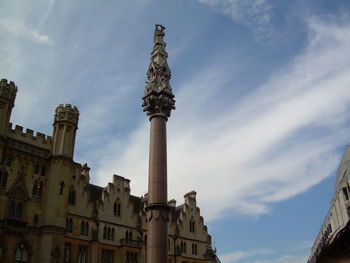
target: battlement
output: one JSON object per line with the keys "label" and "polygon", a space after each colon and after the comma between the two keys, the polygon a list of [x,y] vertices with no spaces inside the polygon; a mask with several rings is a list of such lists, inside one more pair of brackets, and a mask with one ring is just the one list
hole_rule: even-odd
{"label": "battlement", "polygon": [[12,127],[12,123],[9,123],[8,132],[9,130],[9,137],[34,145],[47,148],[47,145],[51,145],[52,141],[52,137],[39,132],[37,132],[34,136],[34,131],[30,129],[26,129],[25,132],[22,126],[17,125],[16,124],[14,130]]}
{"label": "battlement", "polygon": [[16,96],[17,91],[17,87],[13,81],[9,81],[9,83],[7,79],[1,79],[0,82],[0,97],[7,99],[13,100],[12,101],[13,103]]}
{"label": "battlement", "polygon": [[56,108],[55,113],[54,123],[59,122],[65,121],[70,122],[74,124],[77,124],[79,119],[79,112],[77,107],[70,104],[64,104],[66,105],[60,104],[58,104],[60,105]]}

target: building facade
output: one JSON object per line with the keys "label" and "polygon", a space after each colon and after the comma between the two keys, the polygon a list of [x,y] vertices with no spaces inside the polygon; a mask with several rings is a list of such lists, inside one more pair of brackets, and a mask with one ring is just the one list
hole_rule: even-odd
{"label": "building facade", "polygon": [[[130,180],[118,175],[113,175],[113,181],[104,187],[91,184],[88,165],[74,162],[74,148],[79,116],[78,108],[68,105],[59,105],[55,112],[52,137],[38,132],[34,135],[34,131],[17,125],[13,127],[10,121],[11,113],[16,98],[17,86],[3,78],[0,82],[0,263],[22,262],[35,263],[41,262],[60,263],[87,263],[146,262],[147,248],[147,226],[145,208],[147,204],[147,195],[142,197],[133,196],[130,191]],[[168,259],[170,263],[197,262],[217,262],[217,258],[211,244],[211,239],[196,202],[196,192],[192,191],[184,195],[184,204],[177,205],[175,200],[169,200],[168,247]]]}
{"label": "building facade", "polygon": [[333,197],[331,201],[330,207],[324,221],[313,245],[311,251],[311,255],[307,263],[312,263],[317,262],[318,258],[322,252],[325,247],[327,247],[333,243],[348,224],[350,217],[350,179],[349,175],[350,171],[350,146],[345,149],[345,150],[337,172],[336,182]]}

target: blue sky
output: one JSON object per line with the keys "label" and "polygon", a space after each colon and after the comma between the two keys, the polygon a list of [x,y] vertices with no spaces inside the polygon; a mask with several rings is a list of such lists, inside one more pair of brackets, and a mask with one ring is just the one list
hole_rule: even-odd
{"label": "blue sky", "polygon": [[76,162],[87,163],[91,168],[91,182],[102,185],[112,180],[112,174],[118,174],[131,179],[132,194],[143,195],[147,189],[147,174],[149,123],[141,107],[141,103],[152,44],[154,24],[159,23],[166,25],[166,41],[177,108],[168,122],[168,155],[169,199],[176,198],[180,204],[183,200],[183,194],[193,189],[197,191],[198,202],[223,263],[292,263],[305,262],[329,206],[335,180],[335,173],[345,146],[349,144],[350,66],[350,1],[302,0],[288,1],[266,0],[131,0],[127,1],[59,0],[1,0],[0,5],[0,77],[15,81],[19,89],[12,118],[12,122],[50,135],[54,109],[59,103],[71,103],[80,109],[80,117],[75,156]]}

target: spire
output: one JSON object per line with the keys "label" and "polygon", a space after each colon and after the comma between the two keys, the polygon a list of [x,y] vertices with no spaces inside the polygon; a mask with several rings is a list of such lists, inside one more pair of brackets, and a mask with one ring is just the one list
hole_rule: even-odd
{"label": "spire", "polygon": [[151,61],[148,70],[147,74],[147,78],[145,90],[145,94],[143,98],[143,111],[147,112],[147,115],[150,116],[150,119],[155,116],[160,116],[166,118],[170,117],[171,110],[175,108],[175,102],[171,87],[169,82],[171,77],[171,72],[167,63],[168,54],[165,50],[166,44],[164,41],[164,31],[165,27],[161,25],[155,24],[154,41],[154,45],[153,49],[151,53]]}

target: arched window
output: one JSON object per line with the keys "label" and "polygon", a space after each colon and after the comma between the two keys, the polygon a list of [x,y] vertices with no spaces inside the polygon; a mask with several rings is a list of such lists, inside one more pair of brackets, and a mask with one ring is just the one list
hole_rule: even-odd
{"label": "arched window", "polygon": [[73,228],[73,220],[70,218],[69,220],[67,217],[66,222],[66,231],[71,233]]}
{"label": "arched window", "polygon": [[184,253],[187,253],[187,249],[186,242],[184,242]]}
{"label": "arched window", "polygon": [[128,239],[131,240],[132,240],[132,233],[133,232],[129,231],[129,235]]}
{"label": "arched window", "polygon": [[194,234],[195,230],[195,222],[192,218],[190,221],[190,232],[193,232]]}
{"label": "arched window", "polygon": [[36,164],[34,168],[34,173],[35,175],[39,175],[39,172],[40,168],[39,164]]}
{"label": "arched window", "polygon": [[37,180],[34,183],[32,192],[32,196],[40,197],[42,196],[42,192],[43,184],[41,181]]}
{"label": "arched window", "polygon": [[110,240],[111,238],[111,229],[112,228],[108,227],[107,232],[107,240]]}
{"label": "arched window", "polygon": [[78,263],[87,263],[87,247],[83,246],[79,246],[78,255]]}
{"label": "arched window", "polygon": [[121,206],[120,202],[115,202],[114,205],[113,214],[116,216],[120,216],[121,214]]}
{"label": "arched window", "polygon": [[14,201],[11,201],[8,209],[8,216],[10,217],[14,217],[15,215],[16,205]]}
{"label": "arched window", "polygon": [[63,195],[64,185],[64,184],[63,180],[60,184],[60,195]]}
{"label": "arched window", "polygon": [[0,187],[1,187],[5,188],[7,184],[7,179],[8,175],[7,172],[1,171],[0,172]]}
{"label": "arched window", "polygon": [[22,218],[23,206],[21,202],[19,202],[16,207],[15,213],[15,217],[20,218]]}
{"label": "arched window", "polygon": [[84,233],[84,235],[88,235],[89,231],[89,223],[87,222],[85,222]]}
{"label": "arched window", "polygon": [[24,244],[22,244],[17,248],[16,253],[16,263],[19,263],[28,262],[28,254],[25,248]]}
{"label": "arched window", "polygon": [[114,241],[115,235],[115,231],[113,227],[112,229],[111,236],[111,240]]}
{"label": "arched window", "polygon": [[184,250],[184,244],[181,240],[181,251],[183,254]]}
{"label": "arched window", "polygon": [[128,240],[129,238],[129,232],[127,230],[125,233],[125,239]]}
{"label": "arched window", "polygon": [[65,243],[64,256],[64,263],[70,263],[71,261],[71,243]]}
{"label": "arched window", "polygon": [[80,227],[80,234],[83,235],[85,234],[85,225],[83,221],[82,220]]}
{"label": "arched window", "polygon": [[107,228],[108,227],[104,226],[103,237],[105,239],[107,239]]}
{"label": "arched window", "polygon": [[71,187],[69,191],[68,200],[68,204],[75,205],[76,197],[76,193],[74,189],[74,187]]}

